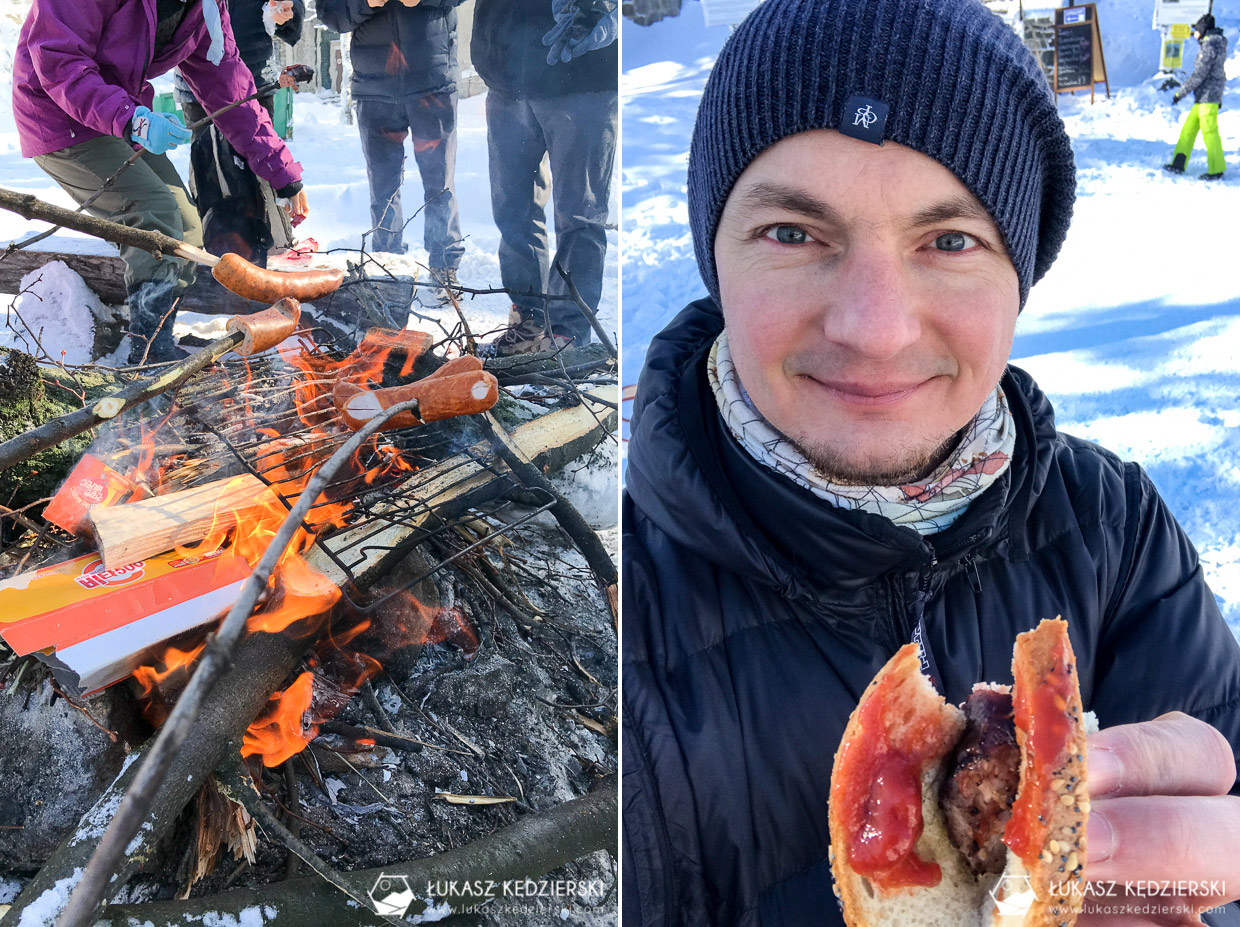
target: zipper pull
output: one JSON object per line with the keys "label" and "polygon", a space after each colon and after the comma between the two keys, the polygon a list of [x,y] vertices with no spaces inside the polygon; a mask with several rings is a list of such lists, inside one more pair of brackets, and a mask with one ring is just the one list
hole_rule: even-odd
{"label": "zipper pull", "polygon": [[937,554],[933,546],[926,542],[926,546],[929,552],[930,560],[921,568],[920,587],[920,591],[923,598],[925,597],[929,590],[931,582],[931,576],[934,569],[938,563]]}
{"label": "zipper pull", "polygon": [[973,592],[980,595],[982,591],[982,586],[979,573],[976,564],[976,559],[973,555],[969,555],[965,559],[964,563],[967,575]]}

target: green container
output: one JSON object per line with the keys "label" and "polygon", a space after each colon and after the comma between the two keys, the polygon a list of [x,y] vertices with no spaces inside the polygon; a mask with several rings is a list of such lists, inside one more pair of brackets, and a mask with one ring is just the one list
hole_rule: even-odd
{"label": "green container", "polygon": [[287,139],[292,138],[293,114],[293,92],[291,88],[282,87],[274,94],[274,116],[273,120],[276,131],[280,138]]}
{"label": "green container", "polygon": [[159,113],[167,113],[174,114],[181,119],[183,125],[185,121],[184,115],[177,103],[172,92],[156,94],[153,102],[152,111]]}

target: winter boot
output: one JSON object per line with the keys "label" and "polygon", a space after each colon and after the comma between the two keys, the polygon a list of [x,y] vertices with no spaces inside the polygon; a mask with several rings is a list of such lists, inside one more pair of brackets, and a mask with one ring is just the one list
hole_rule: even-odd
{"label": "winter boot", "polygon": [[534,354],[554,351],[567,345],[568,339],[562,336],[553,335],[548,329],[541,311],[513,305],[510,311],[508,328],[493,341],[480,347],[480,355],[486,357],[501,357],[526,354]]}
{"label": "winter boot", "polygon": [[430,276],[433,286],[429,295],[430,305],[442,307],[451,305],[455,299],[459,298],[460,293],[459,289],[454,291],[448,287],[459,287],[456,269],[452,268],[432,268],[430,270]]}
{"label": "winter boot", "polygon": [[1208,172],[1199,175],[1199,179],[1203,180],[1212,181],[1221,180],[1224,176],[1223,172],[1212,173]]}
{"label": "winter boot", "polygon": [[1184,155],[1178,153],[1174,155],[1172,162],[1168,163],[1163,166],[1164,170],[1176,174],[1184,174],[1188,158]]}
{"label": "winter boot", "polygon": [[148,364],[182,360],[188,355],[176,346],[173,333],[176,312],[175,307],[175,280],[145,281],[132,288],[127,301],[131,342],[128,361],[130,365]]}

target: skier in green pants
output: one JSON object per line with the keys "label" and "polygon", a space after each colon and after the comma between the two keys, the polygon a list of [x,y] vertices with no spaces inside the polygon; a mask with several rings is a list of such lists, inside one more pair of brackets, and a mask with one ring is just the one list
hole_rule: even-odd
{"label": "skier in green pants", "polygon": [[1186,116],[1172,162],[1163,166],[1167,171],[1179,174],[1184,172],[1194,147],[1199,130],[1203,136],[1208,155],[1208,171],[1199,176],[1205,180],[1217,180],[1223,177],[1225,169],[1224,153],[1218,129],[1217,117],[1226,80],[1224,67],[1227,55],[1227,40],[1211,14],[1205,14],[1193,25],[1193,35],[1201,45],[1192,74],[1173,97],[1173,103],[1177,103],[1190,93],[1195,93],[1195,104]]}

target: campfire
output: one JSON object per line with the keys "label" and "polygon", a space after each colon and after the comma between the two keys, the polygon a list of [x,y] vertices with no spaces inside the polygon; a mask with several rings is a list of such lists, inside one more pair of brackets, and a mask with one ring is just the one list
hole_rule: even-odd
{"label": "campfire", "polygon": [[[542,806],[559,804],[614,767],[614,565],[599,572],[599,539],[583,543],[566,501],[542,475],[580,456],[615,428],[615,385],[591,392],[565,377],[535,397],[556,407],[549,413],[499,395],[504,382],[531,382],[530,367],[485,368],[458,334],[370,328],[354,342],[300,320],[283,302],[230,325],[231,357],[218,351],[195,371],[125,385],[113,407],[97,402],[100,429],[43,512],[0,509],[0,640],[0,687],[63,700],[140,762],[125,761],[106,745],[97,755],[119,773],[31,879],[14,910],[25,910],[60,880],[107,856],[110,839],[125,847],[103,874],[108,898],[130,879],[136,888],[120,900],[206,894],[210,911],[228,910],[218,892],[245,872],[261,883],[304,864],[357,904],[365,902],[369,867],[415,866],[406,841],[379,840],[365,816],[381,809],[405,828],[422,819],[418,857],[472,841],[501,826],[519,859]],[[144,744],[97,720],[121,711],[155,734]],[[551,772],[556,754],[576,767],[576,790],[561,771],[531,782],[531,764]],[[552,869],[583,849],[579,824],[570,826]],[[583,553],[547,542],[553,514]],[[368,790],[381,801],[341,800],[342,790]],[[372,771],[401,788],[409,804],[386,793]],[[347,804],[354,834],[341,838],[339,809]],[[581,869],[615,884],[607,862]],[[230,847],[238,861],[223,871],[221,849]],[[121,838],[126,812],[142,823]],[[580,357],[573,370],[606,367]],[[150,401],[129,402],[140,388]]]}

